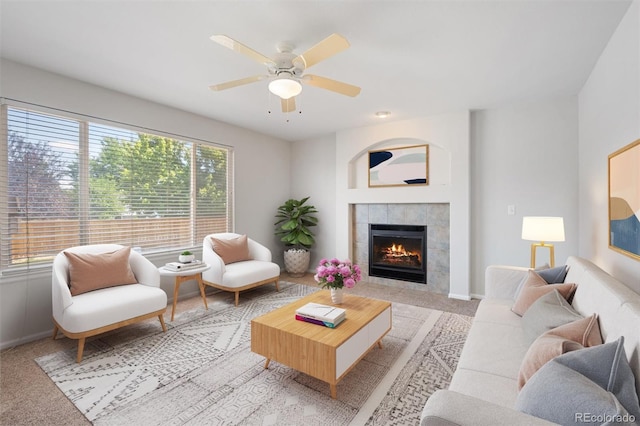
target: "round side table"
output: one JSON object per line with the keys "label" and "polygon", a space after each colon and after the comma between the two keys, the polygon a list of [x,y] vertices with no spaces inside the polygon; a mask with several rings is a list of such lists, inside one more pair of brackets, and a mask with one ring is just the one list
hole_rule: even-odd
{"label": "round side table", "polygon": [[175,277],[174,293],[173,298],[173,304],[171,317],[171,321],[173,321],[178,297],[179,288],[182,282],[193,280],[197,281],[205,307],[208,311],[208,307],[206,299],[204,285],[202,279],[202,272],[210,269],[210,265],[206,264],[206,263],[199,267],[189,268],[179,271],[175,271],[162,267],[158,268],[161,276],[171,276]]}

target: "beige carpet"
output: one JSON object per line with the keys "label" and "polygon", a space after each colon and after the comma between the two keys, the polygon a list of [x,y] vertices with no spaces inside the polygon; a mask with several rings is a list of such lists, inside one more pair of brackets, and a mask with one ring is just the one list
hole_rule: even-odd
{"label": "beige carpet", "polygon": [[[63,350],[75,350],[76,342],[65,338],[55,340],[44,339],[3,351],[0,355],[0,399],[0,424],[5,425],[38,424],[60,424],[71,425],[90,424],[87,420],[46,375],[34,361],[35,358]],[[353,293],[437,309],[467,315],[473,315],[477,306],[477,301],[467,302],[448,299],[441,295],[406,289],[395,291],[386,286],[359,283]],[[228,293],[208,292],[209,305],[232,303],[232,295]],[[202,302],[198,296],[178,302],[178,313],[201,306]],[[307,284],[314,285],[310,274],[297,281]],[[138,327],[148,327],[147,323],[128,327],[133,335]],[[284,274],[283,280],[295,280]],[[164,316],[168,320],[170,311]],[[266,286],[265,290],[274,291]]]}
{"label": "beige carpet", "polygon": [[[338,385],[338,399],[331,399],[327,384],[275,362],[264,370],[264,358],[250,351],[250,323],[251,319],[291,302],[319,289],[281,281],[281,292],[268,291],[247,296],[240,307],[221,305],[205,310],[201,307],[179,314],[165,334],[152,327],[134,336],[127,330],[106,334],[91,341],[82,364],[75,363],[75,350],[61,351],[35,360],[82,413],[96,425],[215,425],[329,425],[364,424],[375,416],[377,424],[401,421],[415,424],[429,395],[434,391],[448,386],[471,323],[469,317],[398,303],[392,304],[393,328],[382,340],[382,349],[374,347]],[[394,408],[403,396],[402,411]]]}

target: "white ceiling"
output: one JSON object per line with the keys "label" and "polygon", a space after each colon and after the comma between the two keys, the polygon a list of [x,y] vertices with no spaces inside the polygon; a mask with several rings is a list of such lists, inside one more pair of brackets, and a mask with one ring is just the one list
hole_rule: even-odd
{"label": "white ceiling", "polygon": [[[2,57],[287,140],[301,140],[338,130],[376,124],[375,111],[391,110],[391,121],[467,109],[480,109],[578,93],[632,0],[446,1],[99,1],[0,1]],[[220,92],[211,92],[207,86],[266,72],[263,66],[208,39],[212,34],[225,34],[270,57],[279,41],[289,41],[296,45],[295,53],[301,53],[335,31],[348,39],[352,47],[312,67],[309,72],[360,86],[363,92],[355,99],[306,85],[297,100],[301,113],[282,114],[277,98],[269,94],[266,80]]]}

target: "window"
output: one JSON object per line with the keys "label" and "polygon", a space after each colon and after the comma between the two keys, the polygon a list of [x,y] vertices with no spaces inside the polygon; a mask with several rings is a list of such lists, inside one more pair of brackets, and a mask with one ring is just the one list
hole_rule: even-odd
{"label": "window", "polygon": [[49,262],[60,251],[71,246],[101,243],[116,243],[141,248],[143,252],[170,250],[198,246],[206,234],[231,230],[230,149],[209,143],[175,139],[170,137],[11,106],[2,105],[3,142],[0,153],[0,196],[6,201],[0,208],[0,225],[2,233],[0,240],[0,265],[2,269]]}

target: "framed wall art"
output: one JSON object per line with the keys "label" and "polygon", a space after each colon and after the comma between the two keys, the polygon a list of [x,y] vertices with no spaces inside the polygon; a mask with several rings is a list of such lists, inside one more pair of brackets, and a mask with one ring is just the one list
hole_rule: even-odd
{"label": "framed wall art", "polygon": [[609,190],[609,248],[631,257],[640,260],[640,139],[609,155],[608,160]]}
{"label": "framed wall art", "polygon": [[428,185],[428,145],[421,145],[409,146],[373,151],[369,151],[369,177],[368,181],[369,187],[403,186],[420,185]]}

